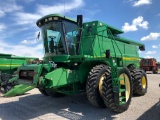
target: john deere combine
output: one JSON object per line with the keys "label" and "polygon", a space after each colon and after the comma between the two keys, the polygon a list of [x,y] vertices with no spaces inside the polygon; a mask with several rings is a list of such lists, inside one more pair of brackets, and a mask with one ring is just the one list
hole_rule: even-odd
{"label": "john deere combine", "polygon": [[95,21],[83,23],[82,15],[77,15],[77,21],[68,18],[57,14],[52,14],[46,16],[42,18],[37,21],[37,25],[41,30],[40,34],[43,41],[44,49],[44,60],[43,64],[24,65],[18,68],[17,77],[15,77],[13,81],[16,81],[19,85],[4,95],[7,96],[13,96],[22,93],[21,91],[31,86],[38,88],[41,93],[45,95],[49,95],[55,97],[59,97],[64,95],[68,95],[77,94],[82,92],[86,92],[89,102],[93,105],[99,107],[106,107],[114,111],[118,112],[122,112],[128,109],[130,102],[131,102],[132,94],[143,95],[147,92],[147,78],[145,72],[139,69],[139,61],[138,46],[140,50],[145,50],[144,44],[137,42],[118,36],[124,32],[111,26],[99,21]]}
{"label": "john deere combine", "polygon": [[13,81],[12,83],[11,77],[12,79],[14,75],[17,70],[17,68],[23,64],[29,64],[33,62],[34,62],[35,58],[36,59],[38,58],[24,57],[14,56],[10,54],[4,54],[0,53],[0,91],[4,93],[8,92],[16,83],[15,82],[17,81]]}

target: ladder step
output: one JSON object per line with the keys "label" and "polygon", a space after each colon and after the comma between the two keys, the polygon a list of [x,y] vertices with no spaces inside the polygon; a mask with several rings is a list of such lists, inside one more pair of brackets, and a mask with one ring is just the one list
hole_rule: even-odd
{"label": "ladder step", "polygon": [[118,98],[120,99],[125,99],[127,97],[123,96],[121,97]]}
{"label": "ladder step", "polygon": [[121,90],[118,92],[122,93],[120,92],[125,92],[125,89],[119,89]]}
{"label": "ladder step", "polygon": [[123,67],[117,67],[118,70],[123,69]]}
{"label": "ladder step", "polygon": [[119,81],[124,80],[124,78],[118,78]]}
{"label": "ladder step", "polygon": [[119,97],[119,103],[123,103],[122,104],[126,101],[126,97],[122,96],[124,97]]}

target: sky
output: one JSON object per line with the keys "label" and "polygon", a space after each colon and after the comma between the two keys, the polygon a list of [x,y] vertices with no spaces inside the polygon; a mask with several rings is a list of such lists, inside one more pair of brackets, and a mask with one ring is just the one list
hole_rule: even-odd
{"label": "sky", "polygon": [[124,33],[120,36],[145,44],[146,51],[139,51],[140,57],[151,58],[153,57],[160,61],[160,9],[159,4],[160,6],[160,0],[0,0],[0,53],[4,53],[16,55],[21,56],[25,56],[38,57],[41,59],[43,56],[43,48],[42,41],[36,41],[36,39],[39,29],[36,25],[36,21],[42,17],[49,14],[61,14],[76,20],[77,15],[83,15],[84,22],[99,20],[100,21],[108,24],[124,31]]}

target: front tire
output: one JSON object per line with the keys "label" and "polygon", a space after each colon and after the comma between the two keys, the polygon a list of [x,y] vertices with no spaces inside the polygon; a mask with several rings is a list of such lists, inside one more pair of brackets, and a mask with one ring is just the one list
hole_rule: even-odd
{"label": "front tire", "polygon": [[46,90],[46,93],[50,96],[56,98],[62,97],[66,95],[64,94],[50,90]]}
{"label": "front tire", "polygon": [[47,92],[45,92],[47,91],[42,88],[38,88],[41,93],[42,94],[46,96],[49,96]]}
{"label": "front tire", "polygon": [[109,68],[108,66],[101,64],[103,65],[98,65],[94,67],[93,68],[89,73],[88,78],[86,85],[86,89],[87,97],[89,101],[93,106],[105,108],[106,107],[102,98],[101,99],[102,90],[102,86],[103,80],[104,80],[107,73],[107,71]]}
{"label": "front tire", "polygon": [[102,88],[102,93],[104,102],[107,107],[108,108],[113,111],[116,112],[120,113],[128,109],[129,105],[131,101],[132,95],[132,82],[129,70],[125,67],[124,68],[119,70],[119,78],[124,78],[125,76],[125,81],[120,81],[120,86],[124,86],[125,88],[125,92],[119,93],[119,98],[123,96],[121,95],[125,96],[125,103],[121,105],[120,105],[114,101],[114,95],[112,81],[111,71],[109,70],[108,70],[109,72],[106,77],[106,78],[103,83]]}

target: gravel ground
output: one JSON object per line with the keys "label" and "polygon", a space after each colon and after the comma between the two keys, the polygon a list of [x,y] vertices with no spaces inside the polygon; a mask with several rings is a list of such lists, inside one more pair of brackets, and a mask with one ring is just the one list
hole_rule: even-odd
{"label": "gravel ground", "polygon": [[22,96],[18,96],[9,98],[6,98],[0,97],[0,120],[29,120],[27,119],[36,120],[64,120],[68,119],[73,120],[108,120],[112,119],[121,120],[136,120],[134,119],[143,120],[159,120],[160,118],[160,104],[159,100],[160,96],[160,90],[159,86],[160,80],[160,74],[147,74],[148,80],[148,91],[146,95],[145,96],[137,97],[133,97],[130,105],[128,110],[123,113],[119,114],[118,114],[111,112],[107,109],[102,109],[94,107],[90,105],[87,99],[85,94],[82,94],[70,96],[66,96],[61,98],[57,98],[47,97],[41,94],[40,93],[37,89],[34,89],[30,91],[26,94]]}

